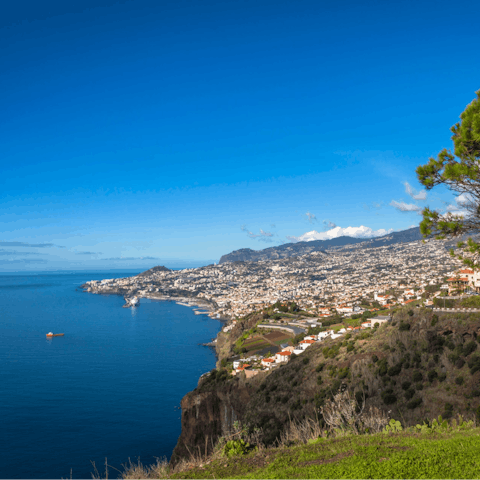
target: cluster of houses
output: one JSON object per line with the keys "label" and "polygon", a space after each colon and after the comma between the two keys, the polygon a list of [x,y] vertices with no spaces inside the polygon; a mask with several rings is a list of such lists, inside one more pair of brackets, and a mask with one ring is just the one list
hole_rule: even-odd
{"label": "cluster of houses", "polygon": [[279,345],[283,350],[270,357],[264,358],[257,355],[244,359],[240,359],[233,362],[233,368],[232,375],[244,372],[247,378],[251,378],[263,370],[270,370],[281,364],[288,363],[292,354],[299,355],[303,353],[306,349],[317,342],[321,342],[327,338],[336,339],[347,333],[354,333],[369,328],[375,327],[375,324],[381,325],[386,323],[392,319],[388,316],[379,316],[362,323],[360,327],[344,327],[337,331],[330,329],[317,333],[319,334],[305,336],[296,346],[290,346],[286,344]]}
{"label": "cluster of houses", "polygon": [[480,292],[480,271],[474,271],[471,269],[466,268],[460,270],[453,276],[447,280],[448,284],[448,290],[449,294],[458,292],[462,292],[466,290],[470,290],[476,292]]}

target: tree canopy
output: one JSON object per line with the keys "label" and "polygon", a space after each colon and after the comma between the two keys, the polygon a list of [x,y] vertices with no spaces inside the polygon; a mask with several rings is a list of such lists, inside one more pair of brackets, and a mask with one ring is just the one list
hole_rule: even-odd
{"label": "tree canopy", "polygon": [[[444,149],[434,158],[430,158],[427,164],[419,166],[416,171],[420,183],[430,190],[438,185],[444,185],[457,195],[457,203],[459,210],[454,209],[445,213],[433,210],[428,207],[423,210],[423,219],[420,225],[421,233],[426,237],[433,237],[441,239],[457,237],[480,232],[480,89],[476,93],[477,97],[468,105],[460,116],[460,121],[451,127],[453,144],[453,154],[450,150]],[[465,264],[473,268],[480,269],[480,244],[471,238],[464,242],[459,242],[457,246],[460,250],[458,258],[463,260]]]}

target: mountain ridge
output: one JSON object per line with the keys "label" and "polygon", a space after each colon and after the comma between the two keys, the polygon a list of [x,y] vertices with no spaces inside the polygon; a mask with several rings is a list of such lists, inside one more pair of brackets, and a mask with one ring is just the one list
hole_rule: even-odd
{"label": "mountain ridge", "polygon": [[327,248],[358,244],[365,244],[363,248],[371,248],[390,245],[397,243],[405,243],[423,239],[418,226],[409,229],[398,232],[393,232],[380,237],[370,238],[359,238],[344,236],[326,240],[316,240],[304,242],[290,243],[285,244],[260,250],[255,250],[248,248],[239,249],[222,256],[219,263],[233,262],[238,261],[259,261],[286,258],[314,252],[320,252],[324,253]]}

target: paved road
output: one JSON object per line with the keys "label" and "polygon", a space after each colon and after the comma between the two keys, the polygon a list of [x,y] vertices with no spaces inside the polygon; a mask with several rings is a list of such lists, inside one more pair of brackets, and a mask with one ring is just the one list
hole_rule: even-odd
{"label": "paved road", "polygon": [[273,324],[268,323],[270,324],[259,324],[258,327],[275,329],[276,330],[282,329],[291,331],[292,332],[296,335],[302,333],[306,333],[306,330],[302,328],[288,324],[287,325],[283,324]]}

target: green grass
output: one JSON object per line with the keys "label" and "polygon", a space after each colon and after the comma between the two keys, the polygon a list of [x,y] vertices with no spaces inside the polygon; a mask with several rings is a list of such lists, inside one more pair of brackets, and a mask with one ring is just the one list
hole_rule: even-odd
{"label": "green grass", "polygon": [[189,471],[176,474],[173,478],[348,478],[480,478],[480,427],[467,430],[443,433],[425,434],[402,433],[353,436],[334,439],[319,439],[314,443],[286,448],[269,449],[244,456],[218,460],[201,468],[195,468]]}

